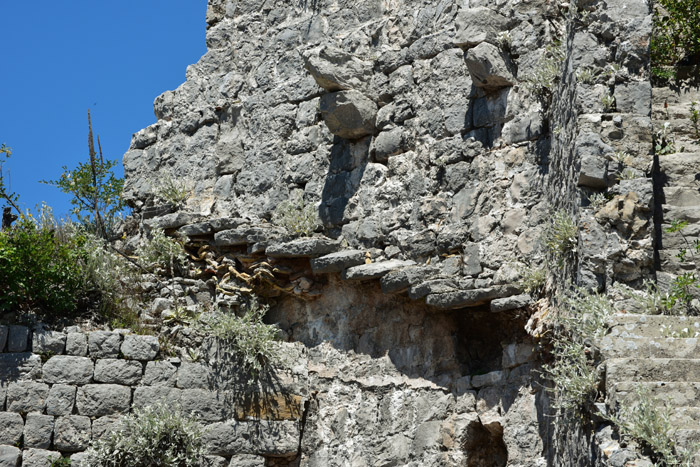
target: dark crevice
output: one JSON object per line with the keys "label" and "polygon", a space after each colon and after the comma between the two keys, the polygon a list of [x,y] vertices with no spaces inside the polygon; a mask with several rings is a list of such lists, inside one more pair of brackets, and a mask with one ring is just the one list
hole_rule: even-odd
{"label": "dark crevice", "polygon": [[507,448],[503,439],[503,427],[497,422],[485,425],[481,421],[477,421],[470,424],[468,428],[467,440],[464,447],[466,453],[467,467],[505,467],[508,462],[508,455]]}

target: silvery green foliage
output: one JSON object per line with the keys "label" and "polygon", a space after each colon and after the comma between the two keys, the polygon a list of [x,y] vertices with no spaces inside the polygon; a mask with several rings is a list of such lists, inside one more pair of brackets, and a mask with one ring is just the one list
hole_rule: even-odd
{"label": "silvery green foliage", "polygon": [[306,205],[301,197],[296,198],[298,199],[283,202],[279,204],[273,213],[273,223],[285,228],[292,234],[296,236],[310,236],[316,229],[320,223],[319,220],[316,207],[312,205]]}
{"label": "silvery green foliage", "polygon": [[177,206],[181,204],[190,197],[191,191],[185,179],[177,178],[165,172],[159,172],[157,178],[150,181],[152,187],[152,191],[155,197],[166,203],[170,203]]}
{"label": "silvery green foliage", "polygon": [[185,270],[187,257],[182,243],[177,240],[167,236],[162,229],[156,229],[151,232],[151,238],[146,240],[142,241],[137,250],[137,255],[142,265],[148,269],[161,269],[172,275],[176,272]]}
{"label": "silvery green foliage", "polygon": [[563,211],[558,211],[552,217],[551,221],[546,227],[543,234],[543,241],[548,253],[560,268],[568,260],[573,258],[576,253],[578,230],[575,220],[569,215]]}
{"label": "silvery green foliage", "polygon": [[203,429],[194,418],[183,413],[179,407],[160,403],[136,411],[120,420],[116,429],[101,439],[93,443],[86,452],[85,465],[96,467],[137,467],[174,466],[178,467],[199,466],[205,453],[205,446],[203,442]]}
{"label": "silvery green foliage", "polygon": [[227,312],[208,313],[200,315],[199,328],[206,334],[215,338],[218,342],[219,355],[217,363],[232,363],[253,377],[257,377],[269,364],[278,360],[277,347],[275,343],[277,339],[277,327],[263,323],[263,318],[268,310],[268,306],[258,304],[257,299],[252,299],[248,304],[241,306],[241,316]]}
{"label": "silvery green foliage", "polygon": [[575,289],[567,294],[561,301],[560,312],[552,338],[554,362],[544,366],[544,372],[554,385],[551,391],[554,396],[553,406],[566,412],[577,411],[593,403],[598,395],[599,375],[596,369],[597,359],[594,342],[603,336],[608,328],[614,311],[607,297],[581,289]]}

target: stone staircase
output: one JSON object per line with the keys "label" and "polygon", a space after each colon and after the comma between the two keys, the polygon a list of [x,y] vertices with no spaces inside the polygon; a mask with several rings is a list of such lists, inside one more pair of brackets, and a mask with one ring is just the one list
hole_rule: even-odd
{"label": "stone staircase", "polygon": [[627,314],[619,314],[614,317],[609,333],[598,343],[605,361],[606,371],[606,389],[609,406],[614,407],[623,404],[634,404],[637,397],[637,388],[646,387],[652,396],[660,401],[667,401],[672,408],[671,420],[676,431],[676,441],[680,447],[687,448],[700,439],[700,338],[700,317]]}

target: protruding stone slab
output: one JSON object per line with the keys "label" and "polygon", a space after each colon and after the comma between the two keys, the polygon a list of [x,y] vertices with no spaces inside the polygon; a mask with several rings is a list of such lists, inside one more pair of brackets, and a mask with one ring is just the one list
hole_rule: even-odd
{"label": "protruding stone slab", "polygon": [[202,222],[198,223],[181,226],[177,231],[178,234],[186,236],[196,236],[207,235],[213,233],[213,228],[210,223],[206,222]]}
{"label": "protruding stone slab", "polygon": [[140,335],[134,335],[130,334],[125,336],[121,348],[121,352],[126,358],[143,361],[152,360],[156,357],[160,349],[160,345],[156,336]]}
{"label": "protruding stone slab", "polygon": [[43,366],[43,380],[48,383],[81,384],[87,384],[92,381],[94,365],[91,359],[84,357],[68,356],[62,355],[50,358]]}
{"label": "protruding stone slab", "polygon": [[312,258],[321,256],[336,251],[340,245],[338,241],[322,237],[312,237],[308,238],[302,238],[285,243],[268,246],[265,252],[267,256],[274,257],[283,257],[294,258],[307,257]]}
{"label": "protruding stone slab", "polygon": [[348,280],[367,280],[379,278],[394,270],[409,266],[415,265],[415,261],[391,260],[361,265],[352,267],[344,271],[342,275],[343,279]]}
{"label": "protruding stone slab", "polygon": [[434,294],[429,294],[426,298],[426,304],[439,309],[454,309],[477,306],[484,304],[494,299],[512,295],[520,290],[515,286],[507,285],[497,286],[467,290],[463,290],[446,293]]}
{"label": "protruding stone slab", "polygon": [[407,291],[412,286],[421,283],[436,273],[434,268],[416,265],[393,271],[390,272],[381,278],[381,288],[384,293],[398,293]]}
{"label": "protruding stone slab", "polygon": [[240,246],[268,241],[271,238],[280,233],[276,230],[269,228],[243,226],[227,230],[223,230],[215,233],[215,242],[217,246]]}
{"label": "protruding stone slab", "polygon": [[501,51],[495,46],[486,42],[482,43],[468,51],[466,55],[465,61],[473,82],[475,86],[490,89],[495,89],[514,85],[515,80],[506,59]]}
{"label": "protruding stone slab", "polygon": [[340,272],[350,267],[363,264],[365,260],[365,253],[360,250],[344,250],[316,258],[311,260],[312,271],[317,274],[332,273]]}
{"label": "protruding stone slab", "polygon": [[507,311],[520,308],[523,308],[529,305],[532,301],[532,297],[528,294],[522,294],[493,300],[490,305],[491,312],[498,312]]}
{"label": "protruding stone slab", "polygon": [[320,110],[327,127],[333,134],[346,139],[355,140],[376,133],[375,123],[377,111],[376,103],[361,93],[353,90],[329,93],[320,98]]}
{"label": "protruding stone slab", "polygon": [[181,212],[177,212],[146,220],[143,224],[149,229],[160,229],[164,230],[176,228],[195,223],[202,219],[202,215],[198,214]]}

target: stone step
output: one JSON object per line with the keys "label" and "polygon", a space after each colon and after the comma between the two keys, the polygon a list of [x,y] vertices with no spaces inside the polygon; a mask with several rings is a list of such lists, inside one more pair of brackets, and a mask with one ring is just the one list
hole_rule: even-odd
{"label": "stone step", "polygon": [[627,314],[618,314],[613,317],[613,322],[607,335],[613,337],[618,336],[626,338],[629,337],[650,337],[654,338],[677,337],[693,337],[695,332],[700,330],[700,317],[677,316],[655,315]]}
{"label": "stone step", "polygon": [[700,359],[658,358],[612,358],[605,361],[606,369],[606,386],[612,390],[612,385],[619,382],[631,381],[640,382],[666,381],[671,382],[694,381],[700,381]]}
{"label": "stone step", "polygon": [[622,382],[613,382],[610,387],[612,391],[607,394],[613,405],[622,400],[636,399],[636,390],[640,388],[644,388],[648,389],[652,397],[663,400],[667,400],[673,407],[692,406],[700,405],[700,382],[663,382],[659,381],[653,382],[638,382],[624,381]]}
{"label": "stone step", "polygon": [[697,181],[696,176],[700,171],[700,152],[683,152],[672,154],[659,156],[659,165],[660,171],[664,176],[665,186],[697,188]]}
{"label": "stone step", "polygon": [[684,328],[688,330],[680,335],[690,334],[689,338],[659,337],[636,337],[606,336],[597,343],[603,355],[607,358],[623,358],[630,357],[643,358],[647,357],[652,358],[692,358],[700,355],[700,329]]}

